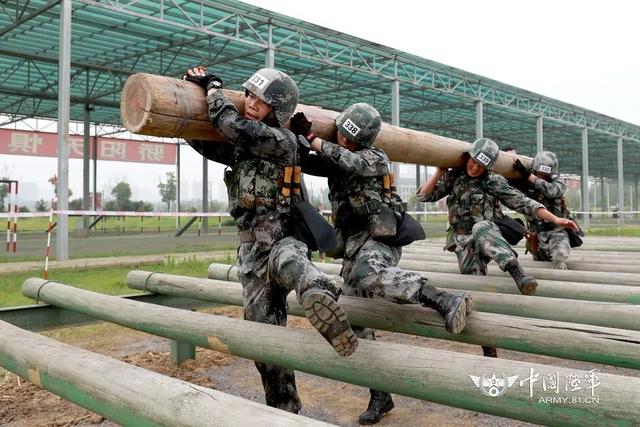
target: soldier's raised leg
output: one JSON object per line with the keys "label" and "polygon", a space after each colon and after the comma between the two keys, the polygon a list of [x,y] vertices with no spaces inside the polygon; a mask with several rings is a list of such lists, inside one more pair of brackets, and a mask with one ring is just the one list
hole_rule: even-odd
{"label": "soldier's raised leg", "polygon": [[286,289],[296,291],[298,300],[304,309],[306,316],[310,322],[333,347],[338,354],[345,357],[351,355],[356,349],[358,345],[357,338],[350,325],[345,312],[337,302],[343,282],[339,276],[326,274],[318,270],[310,261],[306,244],[291,237],[287,237],[274,244],[269,257],[269,274],[278,284]]}
{"label": "soldier's raised leg", "polygon": [[368,239],[352,260],[344,260],[342,276],[346,278],[346,287],[356,287],[360,289],[364,296],[369,298],[378,297],[400,304],[422,304],[427,307],[434,309],[443,317],[446,329],[452,333],[458,333],[464,329],[466,320],[466,315],[471,309],[471,301],[468,293],[454,294],[437,289],[428,283],[428,279],[419,274],[406,271],[396,267],[401,255],[401,248],[393,247],[372,239]]}
{"label": "soldier's raised leg", "polygon": [[486,220],[475,223],[472,229],[472,233],[475,244],[476,255],[482,256],[494,260],[502,270],[507,272],[511,275],[522,294],[527,295],[531,295],[535,293],[537,286],[536,280],[532,277],[525,274],[517,258],[515,253],[509,244],[502,236],[497,225],[491,221]]}

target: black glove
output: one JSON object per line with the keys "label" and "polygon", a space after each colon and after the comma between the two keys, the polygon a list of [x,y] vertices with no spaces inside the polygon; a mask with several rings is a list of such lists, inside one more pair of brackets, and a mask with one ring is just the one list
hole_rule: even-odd
{"label": "black glove", "polygon": [[213,88],[216,89],[222,89],[223,85],[223,81],[215,75],[211,74],[207,74],[203,76],[201,75],[187,75],[184,80],[194,83],[201,87],[206,91]]}
{"label": "black glove", "polygon": [[308,140],[302,135],[298,135],[297,137],[298,145],[300,152],[301,155],[305,156],[309,154],[310,150],[310,144]]}
{"label": "black glove", "polygon": [[516,159],[514,163],[514,169],[519,172],[521,176],[525,179],[528,179],[531,174],[531,173],[525,165],[518,159]]}
{"label": "black glove", "polygon": [[292,132],[297,135],[301,135],[305,137],[309,134],[312,126],[312,122],[307,119],[304,113],[298,112],[291,118],[289,127]]}

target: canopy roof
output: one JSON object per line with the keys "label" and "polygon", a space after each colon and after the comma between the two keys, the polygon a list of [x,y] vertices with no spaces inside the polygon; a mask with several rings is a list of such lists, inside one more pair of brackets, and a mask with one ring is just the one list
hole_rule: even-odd
{"label": "canopy roof", "polygon": [[[482,100],[484,108],[484,136],[494,139],[500,146],[513,145],[520,153],[532,156],[536,150],[536,117],[542,117],[544,122],[544,147],[559,154],[562,173],[580,174],[582,158],[581,130],[588,129],[590,175],[617,177],[616,144],[618,137],[623,138],[625,176],[637,180],[640,163],[640,126],[623,121],[474,74],[237,1],[133,0],[72,0],[71,119],[80,121],[84,119],[86,105],[91,105],[91,122],[119,125],[119,97],[122,85],[130,73],[141,72],[179,76],[189,67],[202,63],[223,77],[228,88],[237,88],[255,70],[264,66],[272,54],[275,66],[291,75],[299,85],[302,102],[340,111],[352,102],[369,102],[380,111],[385,121],[391,122],[393,81],[399,84],[399,125],[470,141],[475,139],[476,113],[475,103]],[[7,0],[0,5],[0,112],[14,121],[29,117],[57,118],[58,47],[60,14],[59,0]]]}

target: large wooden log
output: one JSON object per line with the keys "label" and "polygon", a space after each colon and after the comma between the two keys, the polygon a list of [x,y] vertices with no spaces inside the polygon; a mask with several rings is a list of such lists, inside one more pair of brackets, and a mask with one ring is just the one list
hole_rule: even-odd
{"label": "large wooden log", "polygon": [[[214,141],[224,141],[223,137],[214,130],[208,118],[206,100],[203,90],[194,84],[173,78],[148,74],[133,74],[126,80],[121,97],[121,116],[124,126],[131,132],[140,134],[165,137],[176,137],[188,139],[204,139]],[[462,152],[469,146],[467,142],[383,123],[382,128],[374,145],[384,150],[392,161],[447,167],[461,166],[463,162]],[[312,131],[325,140],[334,141],[336,136],[335,119],[339,113],[313,106],[299,104],[296,111],[302,111],[313,123]],[[506,176],[516,176],[511,157],[502,154],[494,170]],[[226,95],[231,99],[240,112],[244,111],[243,92],[225,90]],[[532,160],[524,156],[519,157],[527,164]]]}
{"label": "large wooden log", "polygon": [[[567,322],[593,325],[640,331],[640,306],[627,304],[580,300],[576,299],[570,299],[543,297],[528,297],[520,295],[478,291],[471,289],[465,289],[470,292],[474,303],[474,310],[477,311]],[[209,266],[208,273],[209,278],[229,281],[238,282],[237,270],[235,266],[214,263]],[[451,286],[447,287],[438,285],[439,288],[453,292],[460,291]],[[338,270],[332,267],[330,272]]]}
{"label": "large wooden log", "polygon": [[[534,297],[545,297],[580,300],[632,304],[640,304],[640,287],[632,286],[619,286],[594,284],[590,283],[538,280],[538,288]],[[463,275],[459,274],[419,271],[415,271],[429,279],[431,284],[440,288],[448,288],[519,295],[524,298],[530,298],[521,295],[512,278]],[[222,272],[213,270],[219,268],[212,264],[209,268],[209,278],[225,280],[237,273],[234,266],[223,265],[219,267]],[[320,270],[332,274],[340,274],[340,265],[329,263],[317,263],[316,265]],[[231,268],[228,276],[223,272]]]}
{"label": "large wooden log", "polygon": [[[419,305],[400,305],[377,299],[367,299],[342,296],[339,303],[345,310],[352,325],[449,340],[571,359],[607,364],[629,368],[640,369],[640,332],[563,322],[534,319],[489,313],[475,312],[468,316],[465,330],[457,335],[447,332],[439,314],[433,310],[424,308]],[[190,297],[219,303],[243,306],[242,290],[238,283],[143,271],[132,271],[127,274],[126,283],[130,288],[163,294]],[[298,316],[304,316],[304,311],[293,293],[287,297],[288,313]]]}
{"label": "large wooden log", "polygon": [[[622,273],[626,273],[637,274],[640,269],[637,264],[630,265],[628,264],[617,264],[593,263],[574,261],[571,256],[566,263],[569,271],[584,271]],[[438,253],[421,254],[409,252],[403,252],[401,260],[412,261],[443,262],[458,265],[457,257],[453,254],[444,252]],[[550,270],[553,269],[553,263],[546,261],[535,261],[528,257],[521,256],[518,260],[528,273],[530,268]],[[490,268],[495,268],[496,265],[490,264]]]}
{"label": "large wooden log", "polygon": [[310,425],[327,426],[328,424],[273,408],[245,399],[169,377],[98,354],[68,345],[16,327],[6,322],[0,322],[0,366],[30,381],[36,385],[124,426],[200,426],[211,425],[243,427],[249,425],[305,426]]}
{"label": "large wooden log", "polygon": [[[361,340],[358,350],[348,358],[341,358],[316,332],[282,327],[134,302],[37,279],[28,279],[22,286],[23,294],[41,301],[154,334],[239,356],[359,385],[443,404],[547,425],[580,426],[631,425],[640,423],[640,379],[539,364],[519,362],[377,341]],[[570,400],[578,395],[566,394],[567,401],[560,399],[552,405],[540,403],[545,398],[540,379],[557,374],[561,379],[590,378],[599,384],[593,388],[594,396],[588,390],[581,394],[582,399],[590,398],[585,404]],[[499,399],[492,397],[486,383],[493,375],[507,375],[513,379],[512,388],[502,387],[504,393]],[[481,392],[471,376],[478,378],[486,393]],[[560,388],[560,397],[566,393]],[[528,377],[532,379],[530,390]]]}
{"label": "large wooden log", "polygon": [[[611,285],[636,286],[640,286],[640,274],[611,272],[589,271],[560,270],[537,268],[532,268],[530,267],[525,269],[525,273],[539,279],[558,281],[565,281]],[[404,259],[399,262],[398,267],[410,270],[435,272],[456,274],[459,273],[458,265],[448,262],[439,262],[424,260],[420,261]],[[495,265],[490,265],[487,271],[488,277],[510,277],[508,273],[502,271]]]}

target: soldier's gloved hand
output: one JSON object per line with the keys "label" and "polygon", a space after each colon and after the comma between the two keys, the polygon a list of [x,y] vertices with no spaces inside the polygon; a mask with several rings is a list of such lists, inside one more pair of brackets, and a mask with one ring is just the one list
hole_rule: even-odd
{"label": "soldier's gloved hand", "polygon": [[531,174],[531,173],[528,169],[520,160],[516,158],[514,161],[514,169],[519,172],[521,176],[525,179],[528,179]]}
{"label": "soldier's gloved hand", "polygon": [[289,127],[292,132],[297,135],[301,135],[306,138],[309,134],[312,126],[312,122],[307,119],[304,113],[298,112],[291,118]]}
{"label": "soldier's gloved hand", "polygon": [[300,154],[304,156],[308,155],[311,148],[310,145],[309,141],[302,135],[297,135],[297,139],[300,152]]}
{"label": "soldier's gloved hand", "polygon": [[205,92],[211,89],[222,89],[223,85],[223,81],[215,75],[211,74],[204,75],[187,75],[184,80],[192,82],[203,88]]}

